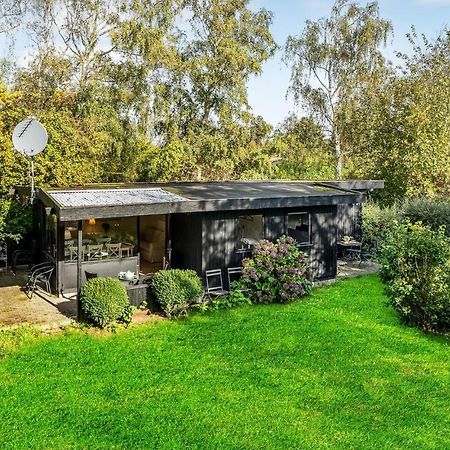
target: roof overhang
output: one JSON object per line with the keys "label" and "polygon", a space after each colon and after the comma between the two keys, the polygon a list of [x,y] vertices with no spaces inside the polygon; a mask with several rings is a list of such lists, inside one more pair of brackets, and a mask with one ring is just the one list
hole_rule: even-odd
{"label": "roof overhang", "polygon": [[[37,197],[45,206],[54,208],[55,212],[61,221],[87,220],[91,218],[110,218],[182,213],[201,213],[217,211],[239,211],[284,208],[293,208],[360,203],[365,200],[365,194],[338,186],[332,186],[327,183],[303,182],[271,182],[178,183],[118,185],[109,188],[105,185],[68,189],[37,189]],[[91,201],[90,193],[101,195],[105,192],[118,198],[117,203],[109,201],[106,205],[99,201]],[[154,196],[147,201],[141,191],[161,189],[168,195],[159,198]],[[122,189],[136,193],[121,199],[119,194]],[[18,190],[19,193],[25,194],[24,189]]]}
{"label": "roof overhang", "polygon": [[368,192],[378,189],[384,189],[384,180],[332,180],[328,181],[324,181],[319,183],[323,185],[327,186],[355,191]]}

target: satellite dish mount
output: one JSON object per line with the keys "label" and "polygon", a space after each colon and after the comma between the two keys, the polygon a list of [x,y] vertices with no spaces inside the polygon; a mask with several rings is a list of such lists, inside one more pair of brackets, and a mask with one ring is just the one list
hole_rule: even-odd
{"label": "satellite dish mount", "polygon": [[48,142],[48,135],[46,130],[41,123],[37,121],[33,116],[20,122],[14,129],[12,139],[14,147],[18,152],[29,158],[31,169],[31,202],[32,204],[36,195],[35,191],[34,170],[34,157],[45,149]]}

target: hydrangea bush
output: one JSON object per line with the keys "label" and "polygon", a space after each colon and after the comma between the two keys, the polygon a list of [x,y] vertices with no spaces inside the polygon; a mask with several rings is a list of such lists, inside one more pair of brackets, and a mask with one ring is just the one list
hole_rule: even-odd
{"label": "hydrangea bush", "polygon": [[290,237],[282,236],[274,243],[267,240],[262,240],[255,244],[252,257],[243,260],[243,274],[241,280],[242,288],[247,289],[248,295],[254,303],[271,303],[275,302],[286,303],[311,293],[312,283],[309,278],[308,255],[298,249],[295,239]]}

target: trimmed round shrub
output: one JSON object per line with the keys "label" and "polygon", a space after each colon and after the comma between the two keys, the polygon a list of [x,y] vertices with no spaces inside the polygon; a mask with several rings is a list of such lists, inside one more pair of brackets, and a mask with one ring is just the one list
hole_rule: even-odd
{"label": "trimmed round shrub", "polygon": [[262,240],[255,244],[252,257],[243,260],[243,274],[241,278],[242,287],[246,289],[251,300],[255,303],[271,303],[275,302],[286,303],[297,299],[310,293],[312,286],[309,276],[308,255],[299,249],[295,240],[290,237],[282,236],[274,243],[267,240]]}
{"label": "trimmed round shrub", "polygon": [[127,293],[125,288],[119,280],[112,278],[94,278],[86,282],[81,291],[81,307],[87,318],[99,326],[103,328],[116,321],[120,320],[129,305]]}
{"label": "trimmed round shrub", "polygon": [[391,304],[400,315],[404,323],[430,331],[445,332],[450,330],[450,238],[445,236],[443,226],[439,231],[435,231],[430,228],[419,223],[413,223],[398,224],[388,237],[382,249],[380,260],[382,264],[381,276],[385,284],[385,289]]}
{"label": "trimmed round shrub", "polygon": [[186,311],[188,307],[197,301],[203,291],[201,280],[196,272],[192,270],[171,269],[169,270],[158,271],[152,280],[151,287],[152,292],[156,300],[168,317],[175,317]]}

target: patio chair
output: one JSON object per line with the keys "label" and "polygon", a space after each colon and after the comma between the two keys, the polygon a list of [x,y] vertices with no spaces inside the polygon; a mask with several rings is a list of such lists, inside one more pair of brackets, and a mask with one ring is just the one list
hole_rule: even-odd
{"label": "patio chair", "polygon": [[49,263],[42,263],[35,266],[35,268],[31,270],[27,283],[24,288],[25,293],[30,300],[37,288],[41,288],[51,295],[51,290],[50,281],[55,268],[53,265],[49,265]]}
{"label": "patio chair", "polygon": [[378,252],[378,247],[377,243],[374,247],[373,251],[362,250],[365,246],[363,241],[360,248],[356,249],[349,249],[347,250],[348,254],[348,260],[354,261],[358,261],[360,266],[361,265],[363,261],[370,261]]}
{"label": "patio chair", "polygon": [[91,245],[87,245],[86,251],[88,260],[92,260],[101,259],[103,256],[103,245],[95,244],[96,245],[92,244]]}
{"label": "patio chair", "polygon": [[228,283],[229,289],[232,290],[232,285],[233,281],[235,281],[239,280],[243,272],[243,267],[239,266],[240,267],[230,267],[227,269]]}
{"label": "patio chair", "polygon": [[127,257],[133,256],[134,245],[130,243],[124,242],[126,243],[121,243],[119,251],[119,255],[122,259],[124,256],[125,255]]}
{"label": "patio chair", "polygon": [[222,269],[213,269],[211,270],[206,270],[205,274],[206,280],[206,289],[205,296],[211,300],[213,296],[217,298],[219,297],[227,295],[228,291],[224,290],[223,286]]}
{"label": "patio chair", "polygon": [[107,257],[114,257],[119,258],[120,256],[120,249],[122,244],[120,243],[109,243],[105,244],[106,247]]}
{"label": "patio chair", "polygon": [[32,266],[28,269],[27,276],[29,278],[35,273],[41,269],[51,267],[52,265],[49,261],[45,261],[40,263],[39,263]]}
{"label": "patio chair", "polygon": [[[70,246],[68,247],[69,253],[69,261],[77,261],[78,259],[78,246]],[[85,247],[83,246],[82,245],[81,252],[81,260],[85,259],[84,258]]]}

